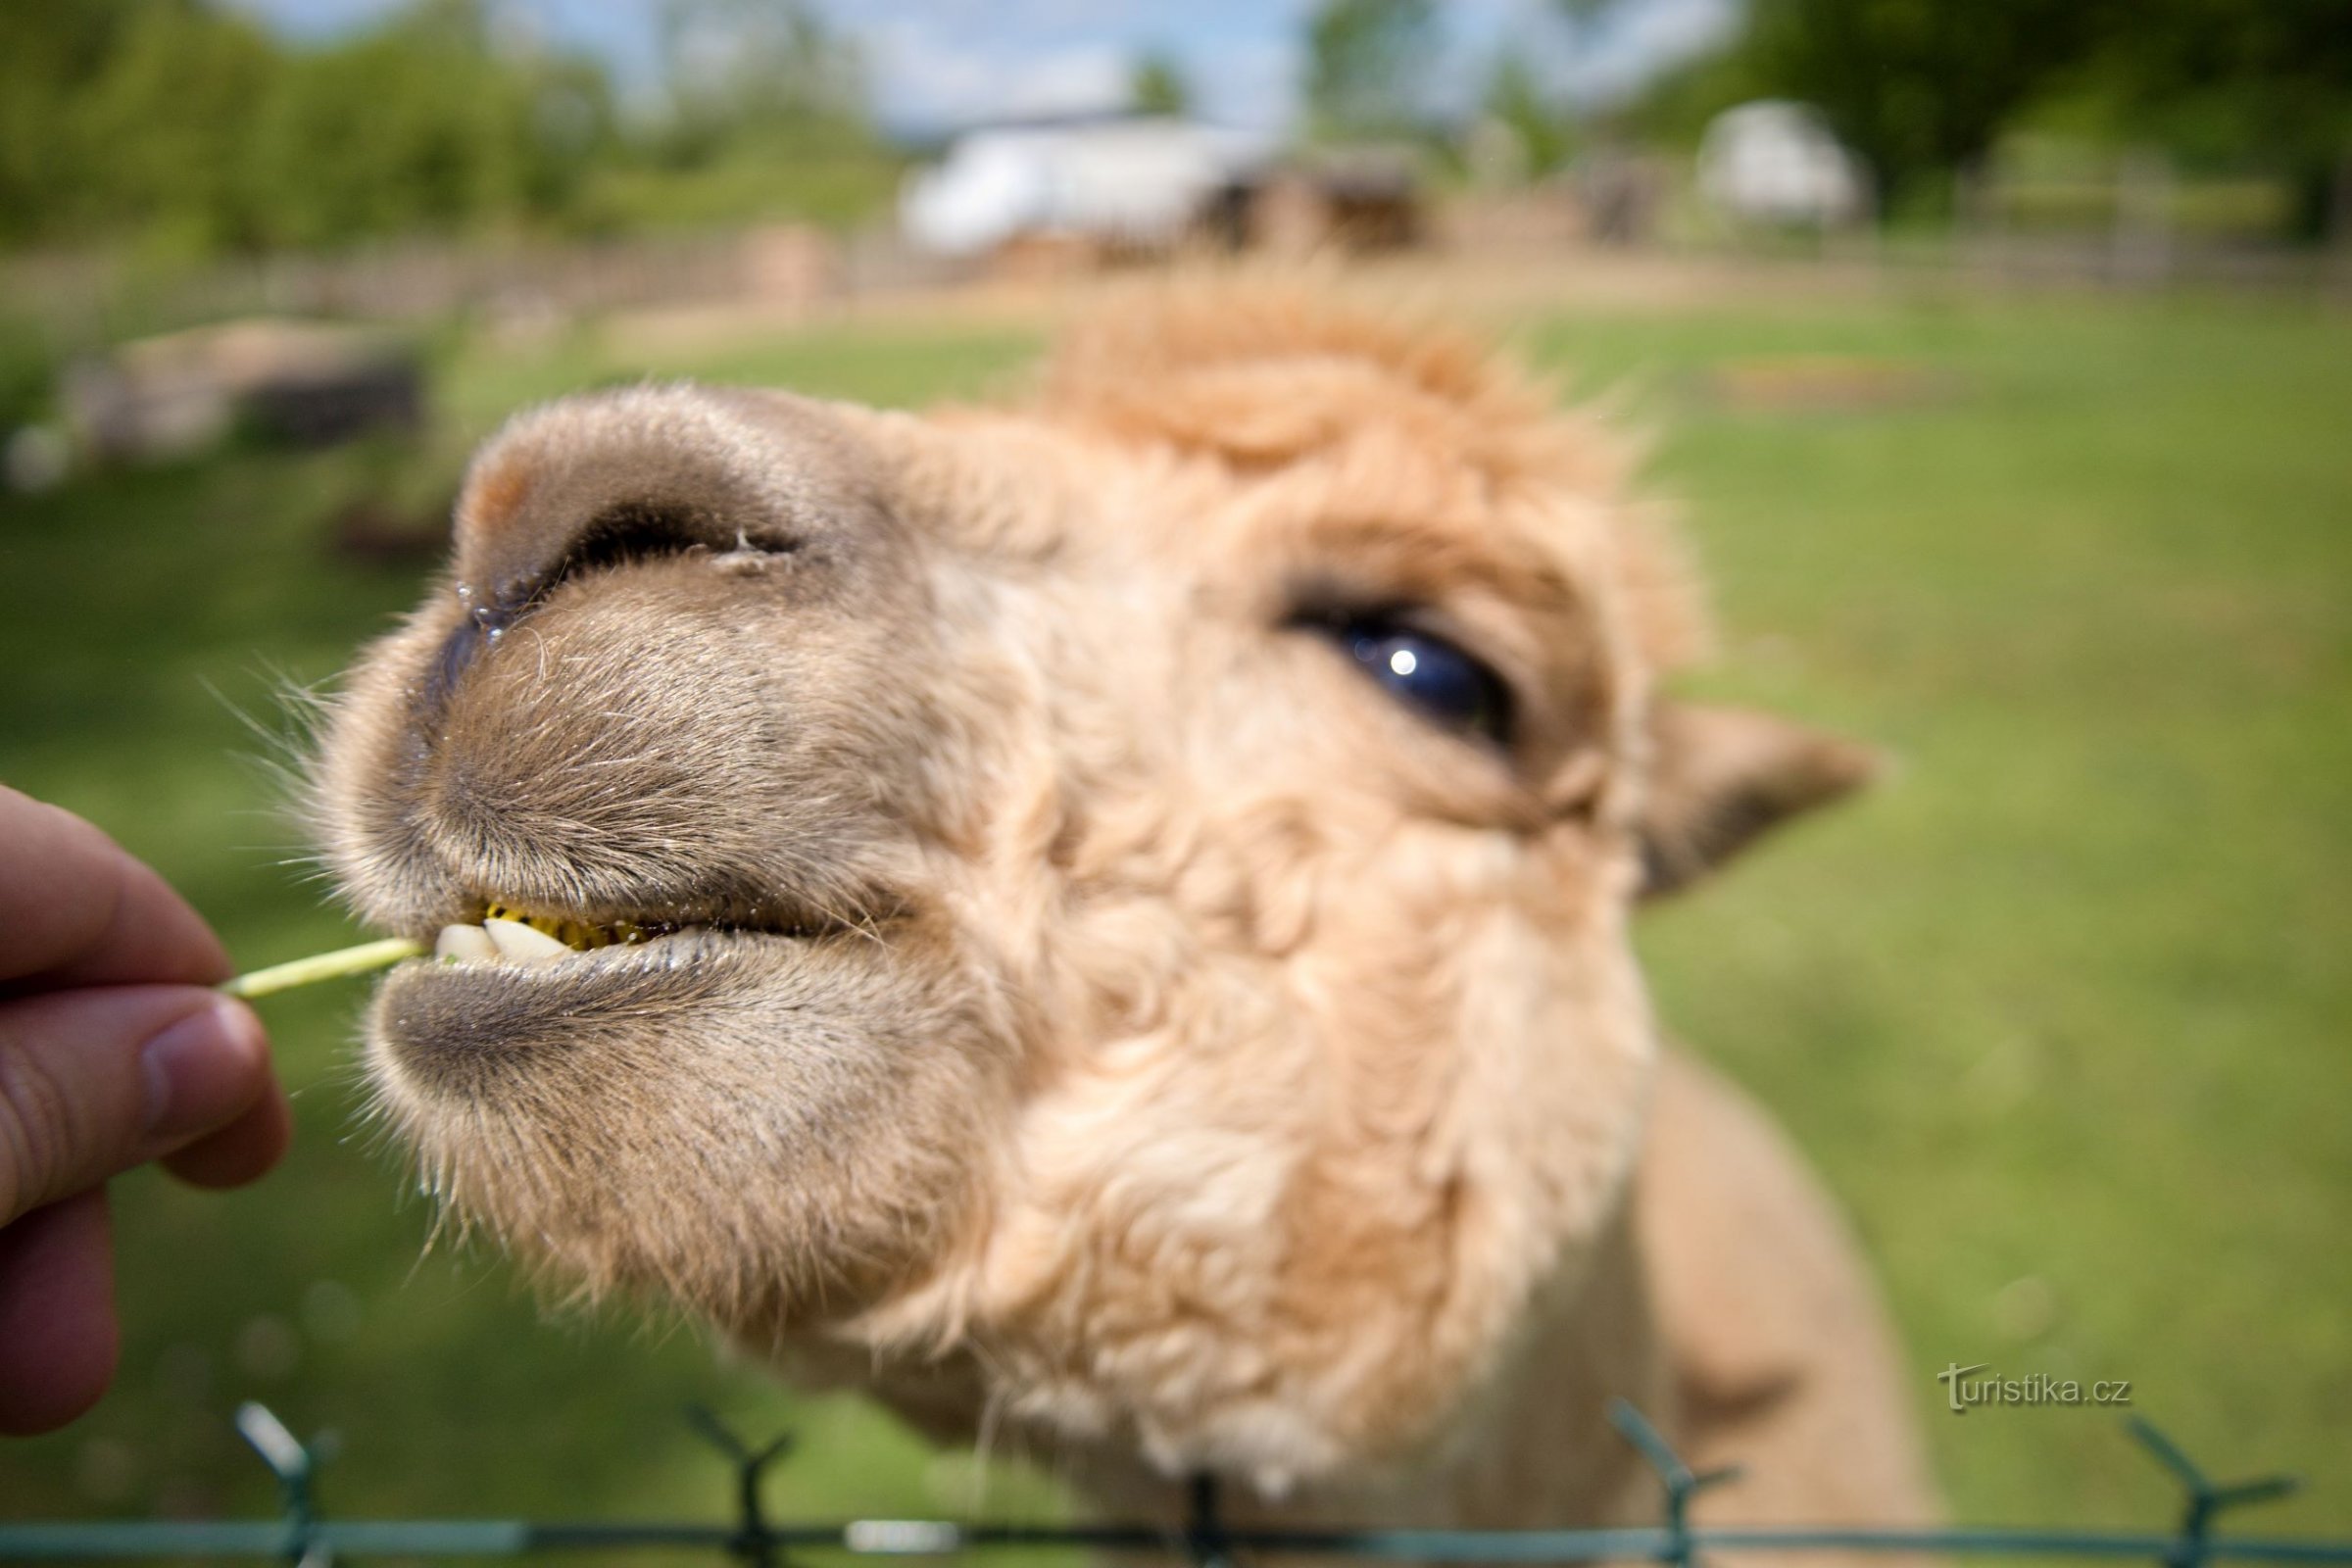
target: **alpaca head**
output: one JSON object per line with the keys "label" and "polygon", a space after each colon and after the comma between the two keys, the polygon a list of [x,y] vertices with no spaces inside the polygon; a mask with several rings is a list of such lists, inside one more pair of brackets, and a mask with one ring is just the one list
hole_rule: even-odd
{"label": "alpaca head", "polygon": [[[1564,1289],[1616,1213],[1640,1132],[1653,1036],[1627,933],[1635,901],[1860,775],[1858,753],[1757,717],[1670,709],[1654,686],[1696,636],[1688,588],[1607,435],[1458,341],[1270,292],[1200,289],[1080,332],[1019,405],[911,416],[760,391],[652,387],[570,399],[516,418],[474,462],[446,581],[356,669],[325,736],[317,793],[333,866],[362,915],[462,955],[396,970],[370,1014],[368,1068],[387,1114],[448,1202],[564,1282],[666,1296],[762,1352],[846,1343],[884,1360],[972,1352],[988,1396],[1045,1428],[1276,1482],[1397,1458],[1437,1440],[1496,1368],[1532,1300]],[[556,932],[534,953],[509,924],[475,925],[503,910]]]}

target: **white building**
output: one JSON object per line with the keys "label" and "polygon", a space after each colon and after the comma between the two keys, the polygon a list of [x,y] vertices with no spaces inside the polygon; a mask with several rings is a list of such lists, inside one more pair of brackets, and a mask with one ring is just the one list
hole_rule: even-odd
{"label": "white building", "polygon": [[942,162],[913,172],[901,192],[900,213],[905,231],[916,245],[939,254],[964,256],[984,252],[1016,237],[1035,234],[1076,235],[1149,248],[1174,243],[1220,191],[1255,175],[1272,152],[1264,137],[1178,119],[1141,117],[977,129],[956,139]]}
{"label": "white building", "polygon": [[1860,161],[1838,141],[1820,113],[1810,105],[1783,100],[1761,100],[1734,107],[1716,117],[1705,131],[1697,158],[1697,187],[1708,204],[1724,216],[1744,223],[1824,228],[1858,222],[1870,209],[1869,181]]}

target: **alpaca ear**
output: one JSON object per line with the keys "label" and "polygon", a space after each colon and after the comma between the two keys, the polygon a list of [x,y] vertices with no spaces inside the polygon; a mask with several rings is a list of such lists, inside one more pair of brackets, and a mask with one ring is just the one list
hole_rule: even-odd
{"label": "alpaca ear", "polygon": [[1881,769],[1878,756],[1858,743],[1752,710],[1661,701],[1651,718],[1652,754],[1648,788],[1640,822],[1644,877],[1641,895],[1646,899],[1676,892],[1716,869],[1764,833],[1806,811],[1833,803],[1868,783]]}

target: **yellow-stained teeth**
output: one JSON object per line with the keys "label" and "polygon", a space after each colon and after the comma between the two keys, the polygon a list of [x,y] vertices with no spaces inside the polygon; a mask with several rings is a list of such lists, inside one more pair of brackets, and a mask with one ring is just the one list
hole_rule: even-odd
{"label": "yellow-stained teeth", "polygon": [[555,939],[573,950],[586,951],[611,945],[643,941],[649,933],[634,922],[622,921],[607,925],[596,925],[564,917],[532,913],[517,907],[494,902],[487,905],[485,919],[500,919],[518,923]]}
{"label": "yellow-stained teeth", "polygon": [[445,961],[478,961],[503,960],[529,964],[550,961],[573,952],[587,952],[613,945],[641,943],[660,931],[627,921],[597,925],[563,916],[536,914],[503,903],[487,902],[478,920],[443,925],[434,944],[435,956]]}

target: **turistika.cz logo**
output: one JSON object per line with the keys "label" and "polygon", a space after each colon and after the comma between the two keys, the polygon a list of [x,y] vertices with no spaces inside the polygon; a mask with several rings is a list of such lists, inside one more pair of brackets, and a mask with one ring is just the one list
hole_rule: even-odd
{"label": "turistika.cz logo", "polygon": [[1972,1408],[1994,1406],[2116,1406],[2132,1404],[2131,1380],[2102,1380],[2087,1384],[2039,1372],[2019,1377],[2003,1377],[1990,1372],[1989,1362],[1963,1366],[1954,1363],[1935,1376],[1945,1387],[1948,1407],[1954,1414],[1966,1414]]}

